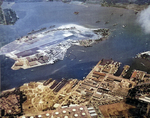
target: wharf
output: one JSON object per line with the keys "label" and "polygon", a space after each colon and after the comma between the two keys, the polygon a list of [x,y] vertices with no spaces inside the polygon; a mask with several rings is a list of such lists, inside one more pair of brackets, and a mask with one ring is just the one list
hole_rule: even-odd
{"label": "wharf", "polygon": [[35,67],[49,64],[53,64],[57,61],[59,60],[63,60],[66,53],[69,48],[73,45],[77,45],[87,47],[92,46],[92,44],[93,44],[108,38],[110,34],[109,29],[91,29],[80,26],[73,24],[69,24],[67,25],[61,26],[57,28],[56,29],[54,25],[49,27],[50,28],[45,28],[45,27],[38,30],[32,31],[26,36],[24,36],[4,46],[0,49],[0,54],[4,54],[9,57],[15,60],[15,62],[12,67],[13,70],[17,70],[21,68],[26,69]]}
{"label": "wharf", "polygon": [[121,74],[120,77],[125,77],[127,73],[127,72],[130,68],[130,66],[128,65],[126,65],[123,67],[124,69]]}
{"label": "wharf", "polygon": [[[132,75],[130,79],[126,79],[120,76],[116,76],[114,75],[117,71],[121,63],[120,62],[116,62],[111,59],[101,59],[98,63],[91,71],[84,80],[70,79],[69,80],[63,79],[59,83],[55,80],[50,79],[43,82],[31,82],[24,85],[20,87],[19,91],[23,93],[19,95],[21,99],[23,94],[24,98],[24,101],[16,101],[21,104],[22,108],[19,112],[25,114],[19,117],[21,118],[32,117],[45,117],[49,116],[53,117],[58,116],[62,116],[68,118],[71,114],[72,118],[76,118],[77,116],[85,118],[97,118],[97,117],[101,118],[109,116],[114,116],[121,117],[125,116],[127,117],[131,117],[135,114],[130,114],[129,109],[140,109],[136,104],[130,104],[124,102],[127,101],[137,101],[141,105],[145,104],[145,105],[149,104],[149,99],[150,93],[148,92],[149,88],[149,84],[145,84],[148,82],[150,83],[150,75],[145,72],[137,70],[134,70]],[[19,113],[11,109],[11,104],[9,107],[5,106],[1,107],[6,112],[2,113],[7,116],[9,114],[15,115],[19,114]],[[3,101],[9,101],[8,98],[3,95]],[[142,112],[148,115],[148,111],[149,107]],[[11,103],[13,105],[12,107],[18,107]],[[108,108],[112,109],[108,112]],[[114,110],[116,114],[112,114]],[[7,96],[12,95],[7,93]],[[123,68],[126,70],[129,68]],[[125,112],[119,112],[123,110]],[[129,67],[128,65],[124,67]],[[8,111],[9,108],[9,112]]]}

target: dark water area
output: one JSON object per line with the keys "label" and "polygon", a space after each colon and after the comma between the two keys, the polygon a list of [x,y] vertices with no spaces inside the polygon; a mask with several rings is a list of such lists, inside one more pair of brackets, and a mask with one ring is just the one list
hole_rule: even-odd
{"label": "dark water area", "polygon": [[[112,33],[108,39],[93,45],[92,47],[73,46],[69,48],[64,59],[59,61],[52,65],[47,65],[33,68],[24,70],[23,69],[17,70],[12,70],[11,67],[15,61],[5,56],[0,56],[1,68],[1,90],[4,90],[20,86],[31,81],[36,81],[43,80],[51,78],[55,79],[59,81],[63,78],[72,78],[83,79],[91,70],[101,59],[108,59],[112,58],[113,60],[121,62],[122,64],[116,75],[119,75],[124,65],[131,65],[135,62],[133,58],[138,53],[150,50],[150,35],[144,33],[140,26],[137,22],[137,18],[138,14],[135,15],[134,11],[125,9],[101,7],[100,5],[86,5],[66,4],[59,2],[39,2],[35,3],[14,3],[11,7],[16,13],[19,17],[19,19],[14,25],[8,26],[0,25],[0,37],[1,47],[15,40],[20,37],[25,35],[33,30],[36,30],[44,27],[48,27],[54,25],[58,26],[66,24],[76,24],[91,28],[110,28]],[[2,7],[7,7],[11,4],[7,5],[7,3],[3,3]],[[77,11],[80,13],[77,15],[73,14]],[[96,21],[101,21],[97,24]],[[144,67],[139,68],[144,70]],[[112,25],[117,24],[116,27]],[[107,25],[106,22],[110,22]],[[119,15],[123,14],[123,16]]]}

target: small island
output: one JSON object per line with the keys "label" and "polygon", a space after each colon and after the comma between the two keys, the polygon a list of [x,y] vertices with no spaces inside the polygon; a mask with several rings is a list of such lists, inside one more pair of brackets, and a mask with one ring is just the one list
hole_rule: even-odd
{"label": "small island", "polygon": [[109,29],[93,29],[85,28],[85,27],[73,24],[68,24],[70,25],[66,25],[55,28],[55,26],[51,26],[48,28],[42,28],[38,30],[29,32],[28,35],[22,37],[4,46],[0,49],[0,54],[3,54],[17,61],[15,63],[12,67],[13,70],[17,70],[21,68],[25,69],[34,67],[48,64],[52,64],[59,60],[63,60],[63,59],[68,48],[69,48],[73,45],[76,45],[88,47],[92,45],[92,44],[106,39],[109,37],[110,33]]}
{"label": "small island", "polygon": [[[142,14],[149,9],[149,0],[121,0],[80,0],[78,1],[62,0],[63,4],[59,4],[58,0],[57,0],[52,3],[53,0],[2,0],[5,3],[4,8],[1,7],[2,1],[0,1],[0,25],[8,30],[6,27],[12,28],[5,38],[5,33],[1,33],[2,39],[6,45],[0,48],[0,56],[3,58],[2,63],[2,85],[13,89],[1,91],[0,96],[0,117],[5,118],[150,118],[150,51],[140,53],[134,50],[146,51],[150,43],[148,38],[135,22],[136,18],[143,18]],[[53,64],[64,59],[63,64],[44,66],[43,65]],[[115,58],[113,59],[103,59],[101,58]],[[40,68],[33,68],[38,66],[43,66]],[[75,76],[83,73],[83,76]],[[75,55],[79,54],[80,59]],[[123,65],[123,69],[122,70],[121,61]],[[143,69],[138,67],[142,65]],[[89,16],[85,16],[88,12]],[[148,22],[146,22],[146,26],[148,26]],[[33,9],[34,12],[28,9]],[[144,16],[149,16],[149,13]],[[90,51],[90,46],[93,46]],[[77,53],[76,50],[82,53]],[[4,56],[6,56],[12,59],[9,59]],[[15,22],[19,19],[18,23]],[[140,25],[144,28],[142,24]]]}

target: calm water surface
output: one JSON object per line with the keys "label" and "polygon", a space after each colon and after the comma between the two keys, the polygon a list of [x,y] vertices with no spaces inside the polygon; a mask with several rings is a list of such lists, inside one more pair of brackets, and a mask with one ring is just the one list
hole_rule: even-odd
{"label": "calm water surface", "polygon": [[[66,4],[59,2],[35,2],[31,3],[16,3],[11,6],[12,9],[15,10],[20,19],[13,25],[9,26],[0,25],[0,35],[1,47],[13,41],[21,36],[25,35],[32,30],[39,29],[43,27],[48,27],[52,25],[60,26],[66,24],[76,24],[91,28],[111,28],[112,33],[109,39],[94,45],[92,47],[84,48],[86,47],[73,46],[69,49],[64,59],[52,65],[48,65],[29,69],[23,70],[24,69],[16,70],[11,70],[14,60],[8,58],[4,56],[0,56],[1,62],[1,90],[4,90],[23,85],[25,83],[32,81],[44,80],[49,78],[53,78],[59,80],[62,78],[76,78],[81,79],[86,76],[99,60],[103,58],[111,58],[116,61],[120,61],[123,67],[126,64],[132,65],[133,61],[133,57],[138,53],[150,50],[150,35],[145,34],[140,27],[136,21],[138,15],[135,15],[134,11],[130,10],[115,8],[110,8],[102,7],[99,5],[86,5]],[[3,8],[7,8],[7,3],[3,3]],[[79,14],[77,16],[73,13],[78,10]],[[108,24],[104,24],[107,20]],[[113,26],[113,24],[117,24],[117,26]],[[101,21],[97,24],[96,21]],[[123,28],[122,25],[127,26]],[[118,73],[122,70],[120,69]],[[123,14],[123,16],[119,15]]]}

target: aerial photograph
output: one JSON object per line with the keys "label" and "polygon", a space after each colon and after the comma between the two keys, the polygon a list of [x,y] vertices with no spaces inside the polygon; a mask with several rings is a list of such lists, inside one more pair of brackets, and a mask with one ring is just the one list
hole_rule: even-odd
{"label": "aerial photograph", "polygon": [[0,118],[150,118],[150,0],[0,0]]}

